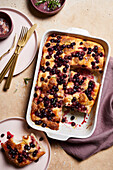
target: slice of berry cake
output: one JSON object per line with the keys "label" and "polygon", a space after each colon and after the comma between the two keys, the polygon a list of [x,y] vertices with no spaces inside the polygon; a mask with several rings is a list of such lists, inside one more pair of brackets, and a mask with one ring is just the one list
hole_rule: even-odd
{"label": "slice of berry cake", "polygon": [[76,39],[76,50],[72,53],[72,57],[71,66],[77,66],[85,68],[92,70],[100,71],[100,73],[103,69],[104,64],[105,60],[104,48],[99,44],[95,42],[90,41],[81,39],[77,38],[79,39]]}
{"label": "slice of berry cake", "polygon": [[64,101],[65,107],[68,107],[72,109],[76,110],[80,112],[87,113],[89,114],[93,106],[97,96],[99,88],[99,83],[95,82],[93,76],[87,75],[87,76],[82,75],[78,72],[71,71],[71,73],[65,92],[65,96]]}
{"label": "slice of berry cake", "polygon": [[70,67],[70,62],[71,58],[70,57],[64,58],[64,51],[63,53],[64,48],[61,43],[61,41],[62,37],[60,36],[55,37],[54,34],[48,38],[43,49],[41,63],[39,72],[38,77],[35,88],[35,92],[32,106],[31,117],[35,124],[40,125],[43,127],[48,127],[52,129],[57,130],[59,127],[59,122],[61,121],[62,115],[62,105],[64,97],[64,90],[66,86],[68,79]]}
{"label": "slice of berry cake", "polygon": [[34,134],[29,134],[31,135],[23,136],[21,144],[20,142],[16,144],[13,138],[14,137],[9,138],[5,143],[2,143],[2,148],[4,149],[6,156],[10,162],[19,167],[22,167],[31,163],[34,161],[35,161],[40,157],[45,154],[45,152],[43,148],[36,137],[35,136]]}
{"label": "slice of berry cake", "polygon": [[31,118],[33,122],[37,125],[39,125],[43,127],[48,127],[54,130],[58,130],[59,128],[59,124],[61,120],[62,116],[62,112],[63,100],[62,98],[54,97],[54,96],[50,94],[47,97],[45,94],[41,94],[41,95],[38,100],[37,103],[34,103],[33,101],[32,105]]}

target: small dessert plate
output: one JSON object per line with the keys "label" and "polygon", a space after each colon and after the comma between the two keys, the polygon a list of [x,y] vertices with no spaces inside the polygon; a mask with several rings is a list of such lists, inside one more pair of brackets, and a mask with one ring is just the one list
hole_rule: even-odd
{"label": "small dessert plate", "polygon": [[[12,133],[13,134],[15,139],[20,140],[22,139],[22,136],[27,135],[31,133],[34,133],[36,135],[37,139],[39,139],[41,144],[44,146],[45,150],[46,153],[40,158],[38,162],[34,162],[20,169],[29,170],[37,170],[35,169],[42,170],[46,170],[49,164],[50,159],[51,155],[51,151],[49,143],[44,133],[43,132],[34,130],[28,126],[25,120],[25,119],[17,117],[12,117],[14,118],[9,118],[4,120],[0,122],[0,147],[1,149],[1,143],[6,141],[8,131]],[[5,157],[4,153],[0,150],[0,168],[4,170],[6,169],[11,170],[16,170],[17,168],[8,162],[8,161]]]}
{"label": "small dessert plate", "polygon": [[[15,34],[17,35],[15,46],[11,51],[11,52],[4,56],[0,62],[0,72],[1,72],[13,54],[19,37],[22,26],[28,27],[28,30],[33,24],[29,18],[26,15],[19,11],[15,9],[11,8],[4,7],[0,7],[0,12],[4,12],[8,14],[12,18],[13,26],[14,27],[12,32],[8,38],[3,40],[4,41],[0,41],[0,56],[6,52],[12,45],[14,40]],[[13,76],[18,74],[25,70],[31,63],[33,60],[36,54],[38,45],[38,38],[37,33],[35,30],[34,32],[30,38],[21,52],[18,58],[16,66],[14,72]],[[8,75],[8,73],[7,73],[5,77],[9,76]]]}

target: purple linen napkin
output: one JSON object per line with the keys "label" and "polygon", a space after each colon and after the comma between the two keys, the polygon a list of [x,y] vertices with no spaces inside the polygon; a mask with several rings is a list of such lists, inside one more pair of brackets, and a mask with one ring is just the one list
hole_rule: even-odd
{"label": "purple linen napkin", "polygon": [[70,155],[74,157],[79,160],[83,160],[100,151],[109,147],[113,145],[113,58],[111,57],[109,62],[105,79],[101,98],[99,111],[98,115],[96,128],[95,131],[91,137],[84,139],[71,138],[64,142],[60,142],[61,145],[64,150]]}

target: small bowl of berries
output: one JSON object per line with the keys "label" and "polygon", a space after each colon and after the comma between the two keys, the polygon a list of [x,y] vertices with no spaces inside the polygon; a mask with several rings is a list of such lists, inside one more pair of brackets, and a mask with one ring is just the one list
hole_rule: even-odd
{"label": "small bowl of berries", "polygon": [[8,37],[11,33],[13,29],[13,25],[11,17],[6,13],[1,11],[0,12],[0,40],[2,40]]}
{"label": "small bowl of berries", "polygon": [[65,3],[66,0],[31,0],[32,5],[34,6],[36,10],[40,11],[42,13],[49,15],[53,15],[60,11],[63,7]]}

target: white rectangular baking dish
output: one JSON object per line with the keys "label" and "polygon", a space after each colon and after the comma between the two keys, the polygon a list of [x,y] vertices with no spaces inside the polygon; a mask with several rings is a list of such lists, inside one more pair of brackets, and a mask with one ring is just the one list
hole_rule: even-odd
{"label": "white rectangular baking dish", "polygon": [[[26,118],[28,123],[32,128],[46,132],[49,137],[55,139],[64,141],[71,137],[80,138],[85,138],[90,137],[93,133],[95,129],[96,125],[98,112],[99,108],[101,95],[103,86],[108,63],[110,56],[110,48],[109,44],[106,40],[89,35],[88,31],[81,29],[75,28],[71,28],[65,31],[57,30],[50,30],[46,32],[45,33],[42,38],[39,51],[37,63],[34,78],[31,93],[28,105]],[[41,58],[42,54],[42,50],[46,40],[49,35],[53,33],[54,32],[59,34],[63,34],[73,36],[80,38],[86,39],[99,43],[104,47],[105,53],[105,63],[103,75],[101,81],[101,86],[99,92],[99,96],[98,94],[97,100],[89,116],[84,114],[79,113],[78,115],[76,112],[76,124],[77,124],[76,128],[74,128],[68,124],[64,123],[60,123],[60,125],[59,130],[52,130],[48,128],[44,128],[40,126],[35,125],[30,116],[32,103],[34,92],[34,90],[39,71]]]}

